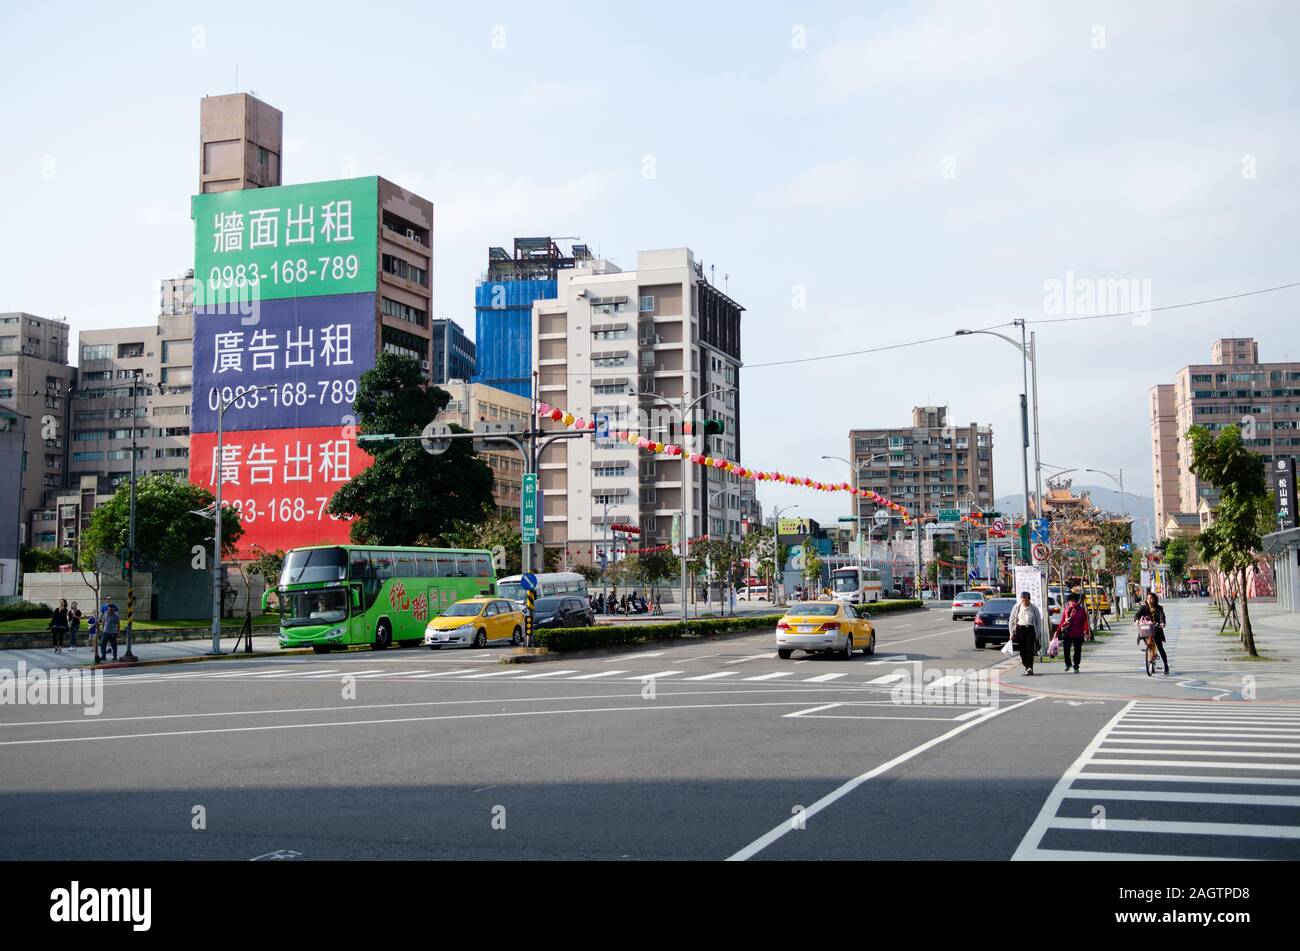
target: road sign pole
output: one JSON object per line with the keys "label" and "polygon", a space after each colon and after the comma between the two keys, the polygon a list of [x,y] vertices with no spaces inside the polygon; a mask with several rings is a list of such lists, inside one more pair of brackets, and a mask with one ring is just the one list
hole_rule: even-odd
{"label": "road sign pole", "polygon": [[535,627],[535,606],[536,594],[535,590],[529,590],[526,594],[527,611],[526,612],[526,645],[530,648],[534,647]]}

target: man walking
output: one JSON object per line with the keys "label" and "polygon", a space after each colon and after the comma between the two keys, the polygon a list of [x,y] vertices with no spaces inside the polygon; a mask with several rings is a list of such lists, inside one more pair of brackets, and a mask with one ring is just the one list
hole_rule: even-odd
{"label": "man walking", "polygon": [[111,644],[113,652],[113,661],[118,661],[117,637],[120,627],[120,622],[116,605],[109,601],[102,625],[101,639],[102,661],[106,662],[109,644]]}
{"label": "man walking", "polygon": [[1033,675],[1033,663],[1038,650],[1043,624],[1041,612],[1032,604],[1029,592],[1021,592],[1020,599],[1012,609],[1008,621],[1008,629],[1013,640],[1017,645],[1024,669],[1024,675]]}

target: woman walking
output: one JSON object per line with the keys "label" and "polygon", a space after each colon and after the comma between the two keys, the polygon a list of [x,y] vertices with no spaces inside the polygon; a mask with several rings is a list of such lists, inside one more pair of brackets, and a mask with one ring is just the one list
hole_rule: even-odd
{"label": "woman walking", "polygon": [[76,601],[71,603],[68,617],[69,623],[69,651],[76,651],[77,647],[77,638],[83,616]]}
{"label": "woman walking", "polygon": [[[1145,626],[1150,626],[1150,633],[1154,640],[1164,665],[1164,674],[1169,675],[1169,662],[1164,648],[1166,617],[1165,612],[1155,592],[1149,592],[1145,603],[1140,606],[1135,617],[1135,622],[1139,627],[1139,632]],[[1138,640],[1142,639],[1140,632]]]}
{"label": "woman walking", "polygon": [[1019,600],[1012,609],[1008,621],[1008,630],[1013,641],[1017,643],[1025,675],[1033,675],[1033,665],[1041,638],[1043,623],[1041,612],[1032,604],[1029,592],[1022,592]]}
{"label": "woman walking", "polygon": [[1078,674],[1083,642],[1091,633],[1088,613],[1077,594],[1071,594],[1068,600],[1058,627],[1058,634],[1062,639],[1063,656],[1067,673],[1072,668]]}
{"label": "woman walking", "polygon": [[68,610],[66,600],[60,598],[59,605],[54,611],[49,628],[52,634],[54,652],[62,652],[64,639],[68,629]]}

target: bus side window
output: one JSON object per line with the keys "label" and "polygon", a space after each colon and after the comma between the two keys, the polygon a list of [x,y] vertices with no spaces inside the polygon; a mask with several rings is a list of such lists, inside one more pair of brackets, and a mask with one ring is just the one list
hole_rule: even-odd
{"label": "bus side window", "polygon": [[486,578],[491,576],[492,572],[492,568],[491,557],[486,554],[476,554],[471,557],[473,557],[476,570],[475,575],[480,578]]}
{"label": "bus side window", "polygon": [[418,570],[415,553],[399,551],[393,553],[395,561],[394,577],[414,577],[418,575]]}
{"label": "bus side window", "polygon": [[434,556],[436,560],[436,577],[456,577],[456,566],[454,554],[447,552],[436,552]]}
{"label": "bus side window", "polygon": [[371,563],[375,578],[380,582],[390,580],[394,575],[394,554],[390,552],[371,552]]}
{"label": "bus side window", "polygon": [[421,553],[417,555],[418,561],[419,577],[426,578],[430,578],[437,577],[437,569],[435,555],[431,553]]}

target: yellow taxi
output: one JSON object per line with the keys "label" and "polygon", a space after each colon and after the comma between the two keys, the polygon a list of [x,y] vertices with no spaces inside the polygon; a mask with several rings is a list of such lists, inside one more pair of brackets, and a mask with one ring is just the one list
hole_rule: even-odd
{"label": "yellow taxi", "polygon": [[511,601],[499,598],[480,597],[461,600],[449,606],[437,617],[428,621],[423,642],[432,650],[447,647],[471,646],[481,648],[493,643],[522,644],[525,621],[523,612]]}
{"label": "yellow taxi", "polygon": [[1109,593],[1104,587],[1094,586],[1089,586],[1084,589],[1084,605],[1090,612],[1098,610],[1104,613],[1110,613],[1111,607]]}
{"label": "yellow taxi", "polygon": [[858,648],[869,655],[875,652],[875,631],[865,607],[834,601],[799,602],[791,605],[778,623],[775,630],[778,658],[789,659],[794,650],[835,653],[842,659],[848,660]]}

